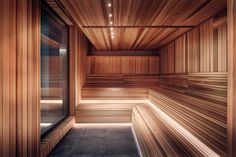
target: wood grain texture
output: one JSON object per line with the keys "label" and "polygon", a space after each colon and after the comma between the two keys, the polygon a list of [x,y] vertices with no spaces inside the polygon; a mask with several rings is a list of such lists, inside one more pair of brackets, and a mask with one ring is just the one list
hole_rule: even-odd
{"label": "wood grain texture", "polygon": [[157,114],[151,107],[145,104],[141,105],[137,105],[133,108],[132,113],[132,122],[134,130],[138,140],[142,155],[146,157],[161,156],[159,157],[172,156],[203,156],[203,154],[198,150],[188,141],[178,132],[168,123],[166,123],[164,119]]}
{"label": "wood grain texture", "polygon": [[211,19],[200,25],[200,66],[200,72],[213,72],[213,53],[213,20]]}
{"label": "wood grain texture", "polygon": [[227,38],[226,40],[227,34],[226,23],[223,23],[213,26],[214,23],[218,23],[218,21],[222,21],[221,19],[226,17],[224,16],[218,19],[212,18],[206,21],[202,24],[193,29],[172,42],[159,49],[159,52],[161,60],[161,73],[163,74],[193,72],[227,72]]}
{"label": "wood grain texture", "polygon": [[235,116],[236,108],[236,85],[235,81],[236,77],[236,68],[235,64],[236,56],[235,50],[236,52],[236,2],[233,0],[228,0],[228,7],[227,18],[228,22],[227,24],[228,34],[227,32],[228,37],[228,41],[227,45],[228,49],[228,96],[227,117],[228,127],[227,125],[228,131],[228,140],[227,144],[228,152],[227,156],[232,157],[236,155],[236,122],[235,124],[236,118],[236,114]]}
{"label": "wood grain texture", "polygon": [[188,68],[187,72],[199,72],[200,70],[200,39],[200,32],[199,27],[194,28],[194,29],[187,33],[187,61],[188,63],[187,70]]}
{"label": "wood grain texture", "polygon": [[[17,143],[18,149],[17,156],[28,157],[37,156],[39,151],[39,144],[40,136],[39,125],[40,109],[39,105],[40,95],[40,8],[39,1],[26,1],[17,1],[18,6],[17,15],[18,15],[17,20],[17,38],[17,88],[17,129],[19,132],[17,135]],[[25,84],[27,81],[27,85]]]}
{"label": "wood grain texture", "polygon": [[69,116],[64,120],[55,128],[41,140],[40,149],[40,157],[47,157],[47,156],[60,141],[73,126],[75,123],[75,118],[71,116]]}
{"label": "wood grain texture", "polygon": [[146,87],[154,86],[159,84],[159,76],[155,74],[89,74],[87,75],[86,76],[86,86],[93,87],[105,87],[103,86],[112,87]]}
{"label": "wood grain texture", "polygon": [[82,93],[82,99],[85,100],[146,100],[147,98],[148,91],[146,88],[128,87],[130,88],[114,87],[84,87]]}
{"label": "wood grain texture", "polygon": [[[59,0],[72,17],[96,48],[100,50],[135,50],[156,49],[166,44],[190,29],[185,26],[195,26],[220,11],[226,7],[226,1],[218,0],[207,1],[207,0],[200,1],[196,0],[188,1],[180,0],[182,1],[146,0],[139,0],[141,1],[131,0],[124,1],[122,0],[111,0],[112,8],[107,7],[108,1],[106,0],[102,1],[98,0],[82,0],[78,1],[74,0]],[[114,28],[115,38],[111,40],[110,29],[108,28],[100,28],[97,26],[109,26],[109,17],[113,22],[113,26],[134,26],[131,28],[120,27],[118,28]],[[153,28],[149,26],[156,26],[154,25],[165,26],[180,26],[176,28]],[[114,15],[110,18],[109,13]],[[88,26],[94,26],[93,28]],[[137,28],[133,27],[137,25]]]}
{"label": "wood grain texture", "polygon": [[16,1],[13,0],[9,1],[5,0],[0,2],[1,9],[0,12],[0,24],[1,22],[0,31],[0,71],[0,81],[1,79],[0,86],[0,95],[1,93],[0,100],[0,134],[1,132],[0,139],[0,156],[7,156],[12,157],[16,156],[16,138],[17,140],[16,133],[16,101],[17,103],[16,96],[16,56],[17,56],[16,49],[17,51],[16,42],[16,8],[17,6]]}
{"label": "wood grain texture", "polygon": [[78,55],[77,52],[77,27],[73,26],[70,26],[69,29],[69,61],[70,59],[69,66],[69,102],[69,115],[72,116],[74,115],[75,105],[76,107],[78,98],[77,82],[77,63],[78,65],[77,58],[78,60],[77,55]]}
{"label": "wood grain texture", "polygon": [[86,65],[88,48],[88,44],[89,42],[85,35],[83,34],[79,28],[77,28],[77,42],[75,41],[77,44],[77,81],[76,79],[77,85],[77,102],[76,106],[80,103],[81,99],[81,95],[83,86],[85,85],[86,77]]}
{"label": "wood grain texture", "polygon": [[187,62],[186,55],[186,35],[184,35],[179,38],[175,40],[175,73],[185,73],[187,68],[187,65],[186,60]]}
{"label": "wood grain texture", "polygon": [[157,56],[88,56],[87,59],[87,74],[158,74],[159,72],[159,57]]}
{"label": "wood grain texture", "polygon": [[224,72],[228,70],[227,67],[228,67],[227,62],[228,64],[227,60],[228,59],[227,50],[227,26],[225,22],[224,24],[223,24],[219,27],[217,29],[217,36],[218,34],[217,38],[218,42],[217,40],[217,53],[218,51],[217,60],[217,67],[215,71]]}
{"label": "wood grain texture", "polygon": [[162,80],[161,76],[161,86],[156,88],[149,91],[149,100],[155,104],[159,108],[170,116],[174,119],[185,128],[208,146],[216,152],[222,156],[226,156],[227,142],[226,144],[227,136],[227,80],[227,73],[221,73],[189,73],[187,77],[185,77],[186,81],[182,86],[177,86],[182,79],[178,80],[178,77],[172,77],[170,81],[166,80],[166,75]]}
{"label": "wood grain texture", "polygon": [[161,73],[164,74],[169,74],[174,73],[175,67],[175,44],[176,43],[172,42],[170,43],[159,50],[159,52],[161,59],[160,57],[161,63]]}
{"label": "wood grain texture", "polygon": [[119,102],[116,103],[118,104],[112,103],[114,104],[80,104],[76,109],[75,119],[76,123],[131,123],[131,112],[134,105],[135,104],[119,104]]}
{"label": "wood grain texture", "polygon": [[0,2],[1,9],[0,10],[0,24],[1,22],[0,31],[0,81],[0,113],[0,156],[12,157],[16,156],[23,157],[37,157],[40,137],[39,128],[39,100],[40,94],[39,87],[39,69],[40,47],[39,49],[40,41],[40,34],[39,36],[40,28],[40,15],[39,17],[40,8],[38,0],[33,1],[29,0],[17,0],[19,1],[11,0],[4,0]]}

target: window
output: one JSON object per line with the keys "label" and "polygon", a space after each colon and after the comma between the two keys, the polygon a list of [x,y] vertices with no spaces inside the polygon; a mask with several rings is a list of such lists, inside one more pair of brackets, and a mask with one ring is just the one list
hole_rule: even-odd
{"label": "window", "polygon": [[41,134],[43,135],[56,125],[60,121],[67,116],[68,112],[68,28],[66,24],[51,10],[43,3],[41,9],[41,98],[40,102],[41,112]]}

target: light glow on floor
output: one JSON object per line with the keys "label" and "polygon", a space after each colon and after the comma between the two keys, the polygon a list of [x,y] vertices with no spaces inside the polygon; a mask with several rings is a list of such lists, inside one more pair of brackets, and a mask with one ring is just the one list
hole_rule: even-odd
{"label": "light glow on floor", "polygon": [[51,125],[53,123],[40,123],[40,126],[43,127],[47,127]]}
{"label": "light glow on floor", "polygon": [[132,125],[132,123],[77,123],[72,126],[76,128],[91,127],[95,128],[104,127],[131,127]]}
{"label": "light glow on floor", "polygon": [[63,104],[63,100],[40,100],[40,104]]}

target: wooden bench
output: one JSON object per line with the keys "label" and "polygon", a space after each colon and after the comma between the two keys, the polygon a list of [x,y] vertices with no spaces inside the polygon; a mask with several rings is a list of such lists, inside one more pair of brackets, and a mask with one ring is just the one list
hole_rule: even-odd
{"label": "wooden bench", "polygon": [[113,87],[109,86],[111,87],[84,87],[82,90],[82,100],[146,100],[147,98],[148,93],[148,89],[146,88],[125,87]]}
{"label": "wooden bench", "polygon": [[80,104],[76,109],[75,115],[75,119],[77,123],[131,123],[131,111],[134,105],[135,104],[118,104],[120,103],[114,104],[115,103],[109,104],[110,103],[106,104]]}
{"label": "wooden bench", "polygon": [[164,157],[168,156],[172,157],[187,156],[204,156],[189,142],[178,132],[174,130],[172,126],[164,121],[149,105],[144,104],[142,105],[137,105],[133,108],[132,115],[132,120],[133,128],[135,132],[141,151],[142,155],[145,157]]}
{"label": "wooden bench", "polygon": [[226,156],[227,136],[227,106],[225,105],[219,104],[206,100],[191,96],[181,93],[167,89],[159,87],[154,90],[153,89],[149,91],[149,101],[156,105],[160,109],[167,114],[176,121],[189,131],[189,132],[195,136],[216,152],[222,156]]}
{"label": "wooden bench", "polygon": [[[160,84],[155,86],[143,88],[135,88],[127,86],[119,87],[114,86],[106,87],[84,87],[82,94],[82,99],[91,100],[110,100],[114,99],[119,100],[147,100],[156,107],[162,111],[189,132],[193,136],[200,141],[208,148],[220,156],[226,156],[227,148],[227,77],[227,73],[189,73],[188,75],[184,74],[172,75],[160,75]],[[203,154],[208,152],[199,152],[200,150],[190,142],[185,140],[184,136],[175,131],[168,123],[164,122],[150,106],[141,104],[132,106],[132,123],[143,154],[143,156],[204,156]],[[102,117],[99,121],[101,122],[114,113],[113,119],[118,118],[123,116],[130,120],[127,112],[120,113],[118,108],[123,108],[119,105],[119,107],[106,104],[99,109],[95,109],[99,106],[90,106],[91,108],[82,107],[83,112],[78,112],[78,116],[85,115],[83,119],[85,119],[91,115],[93,115],[92,119],[95,119],[100,116]],[[128,110],[130,114],[130,108],[126,110]],[[93,107],[96,112],[93,112]]]}
{"label": "wooden bench", "polygon": [[103,86],[124,87],[129,87],[129,86],[133,87],[137,86],[141,87],[145,87],[149,86],[158,85],[159,83],[159,76],[156,74],[87,74],[86,77],[86,86],[105,87]]}

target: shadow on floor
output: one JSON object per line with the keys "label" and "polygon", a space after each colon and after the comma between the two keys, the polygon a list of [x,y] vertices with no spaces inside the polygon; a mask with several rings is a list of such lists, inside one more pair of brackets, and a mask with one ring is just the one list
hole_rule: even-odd
{"label": "shadow on floor", "polygon": [[135,142],[131,129],[131,127],[98,127],[100,128],[92,127],[78,127],[74,126],[62,140],[54,149],[49,155],[49,157],[139,157],[138,151]]}

